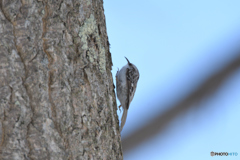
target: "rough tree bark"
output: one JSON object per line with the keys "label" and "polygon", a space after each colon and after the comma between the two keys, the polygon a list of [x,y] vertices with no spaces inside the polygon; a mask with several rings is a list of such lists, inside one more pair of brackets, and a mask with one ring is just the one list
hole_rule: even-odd
{"label": "rough tree bark", "polygon": [[6,160],[35,159],[49,160],[96,159],[122,159],[122,153],[117,115],[116,111],[117,109],[112,76],[111,71],[112,63],[107,34],[102,0],[0,0],[0,159]]}

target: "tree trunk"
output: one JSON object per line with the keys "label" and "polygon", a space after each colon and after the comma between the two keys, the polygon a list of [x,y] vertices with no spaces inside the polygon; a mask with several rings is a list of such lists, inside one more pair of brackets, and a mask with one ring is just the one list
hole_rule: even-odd
{"label": "tree trunk", "polygon": [[102,0],[5,0],[0,0],[0,159],[7,160],[30,160],[40,159],[44,160],[101,159],[122,159],[122,153],[117,114],[116,112],[117,108],[113,82],[111,71],[112,63],[107,34]]}

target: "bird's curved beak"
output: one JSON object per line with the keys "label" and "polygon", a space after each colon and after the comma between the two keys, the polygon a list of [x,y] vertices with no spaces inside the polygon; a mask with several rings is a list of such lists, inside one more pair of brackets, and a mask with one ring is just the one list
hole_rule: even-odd
{"label": "bird's curved beak", "polygon": [[131,64],[127,58],[125,56],[126,61],[127,59],[128,64]]}

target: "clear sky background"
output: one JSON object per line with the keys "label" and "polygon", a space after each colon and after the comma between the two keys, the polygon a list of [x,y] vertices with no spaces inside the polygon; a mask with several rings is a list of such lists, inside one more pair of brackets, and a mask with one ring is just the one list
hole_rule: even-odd
{"label": "clear sky background", "polygon": [[[138,128],[145,124],[154,117],[169,109],[160,106],[169,106],[178,102],[192,92],[199,85],[212,74],[219,70],[233,60],[240,52],[233,52],[240,49],[240,0],[204,0],[198,1],[184,0],[180,1],[176,0],[130,0],[132,1],[124,0],[119,1],[113,0],[104,0],[104,7],[106,19],[108,35],[110,44],[113,64],[112,71],[115,80],[116,71],[126,64],[125,56],[134,64],[137,66],[140,72],[140,77],[135,95],[130,107],[126,123],[122,133],[122,138],[132,133]],[[164,131],[124,155],[124,160],[157,160],[161,159],[168,160],[187,160],[240,159],[240,68],[235,73],[230,76],[218,90],[196,105],[200,106],[198,110],[188,110],[186,114],[180,115],[165,127]],[[235,157],[210,157],[210,151],[219,152],[237,152],[239,155]]]}

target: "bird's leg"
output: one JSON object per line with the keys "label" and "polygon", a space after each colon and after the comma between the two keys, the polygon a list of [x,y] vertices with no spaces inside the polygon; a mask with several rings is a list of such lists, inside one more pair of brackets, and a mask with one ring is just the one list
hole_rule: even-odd
{"label": "bird's leg", "polygon": [[122,105],[118,105],[120,106],[118,107],[120,111],[121,114],[121,108],[119,108],[123,106]]}
{"label": "bird's leg", "polygon": [[117,82],[119,82],[117,78],[117,76],[115,76]]}

